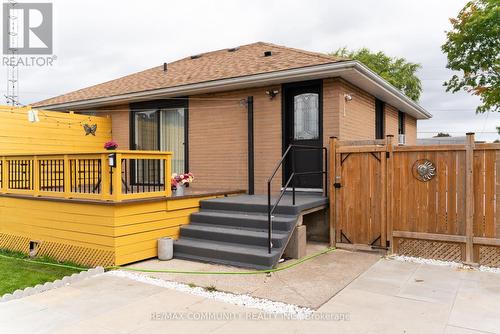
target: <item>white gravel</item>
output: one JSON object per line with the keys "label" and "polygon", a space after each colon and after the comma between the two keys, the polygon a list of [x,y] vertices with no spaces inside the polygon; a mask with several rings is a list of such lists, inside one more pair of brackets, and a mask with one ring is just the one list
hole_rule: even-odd
{"label": "white gravel", "polygon": [[446,266],[454,268],[458,268],[471,270],[475,270],[483,272],[497,273],[500,274],[500,268],[490,267],[485,266],[475,267],[471,266],[458,262],[437,260],[406,256],[402,255],[391,255],[386,258],[399,261],[416,263],[421,264],[425,264],[441,266]]}
{"label": "white gravel", "polygon": [[191,287],[185,284],[154,278],[141,274],[128,271],[114,270],[105,274],[109,275],[126,278],[136,281],[187,293],[206,298],[235,305],[243,307],[255,309],[270,313],[287,315],[292,316],[297,319],[305,319],[311,316],[314,311],[312,309],[295,305],[258,298],[252,297],[248,295],[239,295],[225,292],[215,291],[208,291],[201,287]]}

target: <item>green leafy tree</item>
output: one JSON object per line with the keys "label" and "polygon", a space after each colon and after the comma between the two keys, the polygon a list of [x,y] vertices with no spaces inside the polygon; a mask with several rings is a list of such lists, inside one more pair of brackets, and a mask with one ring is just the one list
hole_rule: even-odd
{"label": "green leafy tree", "polygon": [[452,136],[448,133],[439,132],[436,136],[433,137],[450,137]]}
{"label": "green leafy tree", "polygon": [[475,112],[500,111],[500,82],[499,78],[500,68],[500,0],[474,0],[467,3],[456,18],[451,18],[452,29],[447,32],[447,42],[442,46],[442,50],[446,53],[448,61],[447,68],[457,71],[461,71],[461,75],[453,75],[450,80],[445,82],[446,90],[453,93],[463,90],[480,97],[482,103]]}
{"label": "green leafy tree", "polygon": [[343,47],[330,54],[336,56],[357,60],[361,62],[397,88],[414,101],[418,101],[422,91],[421,82],[416,73],[421,66],[420,64],[408,62],[405,58],[391,57],[380,51],[375,53],[366,48],[362,48],[358,50],[349,50],[345,47]]}

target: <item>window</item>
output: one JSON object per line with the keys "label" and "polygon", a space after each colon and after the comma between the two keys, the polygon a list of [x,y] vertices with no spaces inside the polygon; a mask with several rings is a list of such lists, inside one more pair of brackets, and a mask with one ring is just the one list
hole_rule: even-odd
{"label": "window", "polygon": [[398,111],[398,134],[403,135],[405,134],[405,113]]}
{"label": "window", "polygon": [[304,140],[319,139],[319,124],[318,120],[319,116],[319,95],[315,93],[307,93],[294,96],[294,140]]}
{"label": "window", "polygon": [[384,127],[385,129],[384,120],[384,102],[378,99],[376,99],[375,104],[375,135],[376,139],[383,139],[384,137]]}
{"label": "window", "polygon": [[133,112],[133,116],[132,120],[133,124],[133,149],[138,150],[169,151],[173,153],[172,160],[172,173],[182,173],[186,172],[185,132],[185,122],[187,110],[181,107],[179,108],[160,108]]}
{"label": "window", "polygon": [[164,109],[160,110],[160,130],[161,136],[160,147],[161,151],[169,151],[173,153],[172,160],[172,173],[185,173],[185,152],[184,147],[185,143],[184,135],[185,137],[185,112],[184,108],[174,108],[172,109]]}
{"label": "window", "polygon": [[158,110],[150,110],[148,111],[134,112],[134,126],[135,124],[134,133],[134,149],[139,150],[158,150]]}

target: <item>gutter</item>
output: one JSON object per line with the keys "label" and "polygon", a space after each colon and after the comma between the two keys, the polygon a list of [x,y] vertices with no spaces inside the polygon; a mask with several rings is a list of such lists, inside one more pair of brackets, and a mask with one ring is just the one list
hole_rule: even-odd
{"label": "gutter", "polygon": [[142,101],[158,98],[165,98],[186,95],[192,95],[225,90],[234,90],[247,87],[251,87],[303,80],[308,80],[312,78],[320,78],[340,76],[353,71],[360,75],[400,101],[410,109],[418,118],[423,119],[432,118],[431,114],[367,67],[359,62],[350,60],[326,64],[245,76],[204,82],[151,90],[124,94],[113,96],[72,102],[48,105],[40,105],[40,107],[57,110],[73,108],[78,109],[89,107],[93,108],[114,103]]}

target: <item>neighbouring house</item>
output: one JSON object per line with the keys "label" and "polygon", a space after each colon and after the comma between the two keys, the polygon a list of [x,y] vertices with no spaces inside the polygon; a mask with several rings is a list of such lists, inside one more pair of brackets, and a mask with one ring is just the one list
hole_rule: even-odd
{"label": "neighbouring house", "polygon": [[417,145],[438,145],[459,144],[465,144],[466,142],[466,136],[433,136],[435,137],[427,138],[418,138],[417,141]]}
{"label": "neighbouring house", "polygon": [[[87,115],[109,115],[112,120],[112,136],[124,149],[141,150],[164,150],[173,152],[172,170],[178,173],[191,170],[196,176],[196,187],[215,187],[246,190],[250,193],[262,194],[266,192],[266,182],[280,158],[290,144],[296,144],[320,147],[326,146],[330,137],[335,136],[342,140],[381,139],[393,134],[397,142],[404,144],[416,144],[417,121],[432,117],[429,113],[360,62],[267,43],[258,42],[252,44],[194,55],[133,74],[36,103],[34,107],[55,110],[70,110]],[[319,150],[297,152],[295,156],[296,168],[304,172],[321,170],[323,156]],[[306,189],[321,189],[323,185],[320,175],[297,176],[296,187]],[[278,175],[275,191],[285,183],[293,167],[286,163],[284,173]]]}

